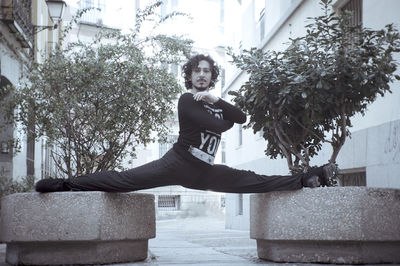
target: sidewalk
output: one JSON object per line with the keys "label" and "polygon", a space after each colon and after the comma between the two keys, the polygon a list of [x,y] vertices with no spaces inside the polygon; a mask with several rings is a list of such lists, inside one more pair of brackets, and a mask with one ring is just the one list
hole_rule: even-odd
{"label": "sidewalk", "polygon": [[[265,264],[265,262],[259,260],[256,251],[256,241],[251,239],[248,231],[227,230],[224,228],[225,222],[223,218],[198,217],[200,218],[192,218],[172,220],[157,221],[157,238],[149,240],[149,251],[150,255],[146,262],[134,264],[136,265],[228,265],[237,266],[242,265]],[[128,266],[133,264],[124,264]]]}
{"label": "sidewalk", "polygon": [[[224,218],[200,217],[192,218],[157,221],[156,228],[156,238],[149,240],[149,256],[145,261],[133,263],[112,264],[115,266],[143,266],[166,265],[170,266],[177,265],[222,266],[229,266],[268,265],[282,265],[264,262],[258,259],[255,240],[250,239],[248,231],[228,230],[224,229],[225,223]],[[0,244],[0,266],[7,266],[10,264],[5,263],[5,258],[6,244]]]}
{"label": "sidewalk", "polygon": [[[225,223],[224,218],[206,217],[191,218],[157,221],[156,228],[156,238],[149,240],[149,256],[145,261],[133,263],[112,264],[106,266],[150,266],[161,265],[172,266],[194,265],[203,266],[237,266],[260,265],[273,265],[277,266],[286,265],[322,265],[320,264],[284,263],[276,263],[260,260],[257,256],[256,240],[250,239],[248,231],[229,230],[225,229]],[[3,243],[0,247],[0,266],[10,266],[5,262],[5,246]],[[383,266],[384,264],[378,265]]]}

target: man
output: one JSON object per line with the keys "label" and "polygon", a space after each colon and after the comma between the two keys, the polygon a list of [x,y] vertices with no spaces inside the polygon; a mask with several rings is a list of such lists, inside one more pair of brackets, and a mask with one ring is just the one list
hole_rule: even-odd
{"label": "man", "polygon": [[282,190],[295,190],[304,187],[315,187],[326,184],[333,175],[335,170],[335,164],[329,164],[315,169],[311,172],[288,176],[270,176],[260,175],[250,171],[240,170],[221,165],[214,164],[214,160],[221,137],[221,133],[227,131],[236,123],[244,124],[246,120],[246,116],[240,109],[209,93],[210,88],[214,86],[220,71],[211,57],[199,54],[193,57],[183,66],[185,85],[188,91],[181,96],[178,102],[178,113],[180,130],[178,141],[162,158],[136,168],[121,172],[113,171],[100,172],[65,180],[61,179],[44,179],[37,182],[35,187],[38,192],[71,191],[92,191],[125,192],[170,185],[181,185],[188,188],[221,192],[242,193],[258,193]]}

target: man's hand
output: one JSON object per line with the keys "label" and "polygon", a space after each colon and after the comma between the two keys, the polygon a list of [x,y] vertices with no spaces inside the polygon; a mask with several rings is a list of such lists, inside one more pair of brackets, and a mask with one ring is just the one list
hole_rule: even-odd
{"label": "man's hand", "polygon": [[204,92],[198,92],[193,95],[195,96],[193,96],[196,101],[200,101],[202,100],[210,104],[212,104],[216,103],[219,99],[219,98],[213,95],[206,91],[202,91]]}

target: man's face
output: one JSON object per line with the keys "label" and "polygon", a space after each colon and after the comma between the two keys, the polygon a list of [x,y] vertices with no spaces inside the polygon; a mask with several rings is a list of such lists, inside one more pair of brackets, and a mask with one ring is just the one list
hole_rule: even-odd
{"label": "man's face", "polygon": [[212,75],[210,66],[209,62],[205,60],[200,60],[198,66],[192,69],[191,79],[193,88],[197,90],[198,91],[204,91],[208,89],[210,85]]}

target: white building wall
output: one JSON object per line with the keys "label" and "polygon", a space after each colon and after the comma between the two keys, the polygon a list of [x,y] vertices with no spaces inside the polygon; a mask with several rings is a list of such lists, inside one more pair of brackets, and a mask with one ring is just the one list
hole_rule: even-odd
{"label": "white building wall", "polygon": [[[243,194],[243,201],[239,201],[238,194],[227,194],[226,197],[225,223],[225,229],[232,229],[249,230],[250,228],[249,222],[250,216],[250,198],[248,194]],[[242,209],[243,211],[241,215],[239,212],[240,204],[242,204]]]}
{"label": "white building wall", "polygon": [[[353,130],[359,130],[378,125],[388,122],[400,119],[400,81],[396,81],[391,86],[392,94],[388,94],[384,97],[380,97],[372,104],[368,107],[368,111],[363,118],[360,114],[353,119],[354,123]],[[378,1],[380,0],[363,0],[363,22],[365,27],[377,30],[384,28],[385,25],[392,23],[400,30],[400,16],[398,11],[400,10],[400,1],[392,0]],[[400,63],[400,53],[398,53],[393,56]],[[397,70],[397,74],[399,74],[400,70]]]}
{"label": "white building wall", "polygon": [[[400,82],[396,81],[391,86],[392,94],[388,94],[383,97],[378,97],[376,101],[369,106],[365,116],[357,115],[352,119],[353,127],[351,128],[352,138],[347,140],[339,155],[337,161],[341,169],[348,169],[362,167],[366,167],[367,186],[400,188]],[[321,11],[318,1],[310,0],[286,1],[266,0],[267,34],[264,42],[256,45],[260,48],[271,50],[284,50],[289,37],[293,38],[305,34],[304,26],[309,23],[306,18],[320,15]],[[238,124],[235,127],[226,133],[227,164],[236,168],[252,170],[261,174],[287,174],[288,170],[285,159],[270,160],[264,153],[267,143],[250,129],[243,131],[243,146],[237,146],[238,132]],[[386,24],[393,23],[399,28],[400,24],[400,17],[397,12],[400,8],[400,1],[392,0],[387,1],[371,0],[363,0],[363,22],[365,27],[376,29],[382,29]],[[226,214],[226,227],[247,230],[249,226],[248,213],[248,203],[249,195],[244,195],[243,199],[244,205],[243,216],[237,216],[234,211],[238,203],[238,196],[230,193],[227,197]],[[236,90],[246,81],[246,74],[238,74],[237,70],[228,74],[231,78],[225,89]],[[317,157],[312,160],[311,165],[320,165],[326,163],[331,156],[331,145],[325,145]],[[400,59],[400,55],[396,53],[395,58]],[[245,34],[243,38],[249,38]]]}
{"label": "white building wall", "polygon": [[[0,69],[1,71],[1,75],[8,79],[13,85],[17,85],[23,68],[24,62],[21,54],[21,58],[16,56],[15,52],[17,51],[8,46],[5,42],[0,42],[1,65]],[[14,153],[12,164],[13,165],[11,174],[14,179],[17,179],[23,176],[26,176],[27,171],[26,160],[26,138],[20,131],[17,126],[14,130],[14,138],[20,137],[21,143],[21,149],[19,153]],[[8,35],[4,37],[8,39],[8,40],[12,40],[12,36],[9,32],[9,29],[2,25],[1,32]],[[13,42],[12,45],[18,46],[17,42]]]}

